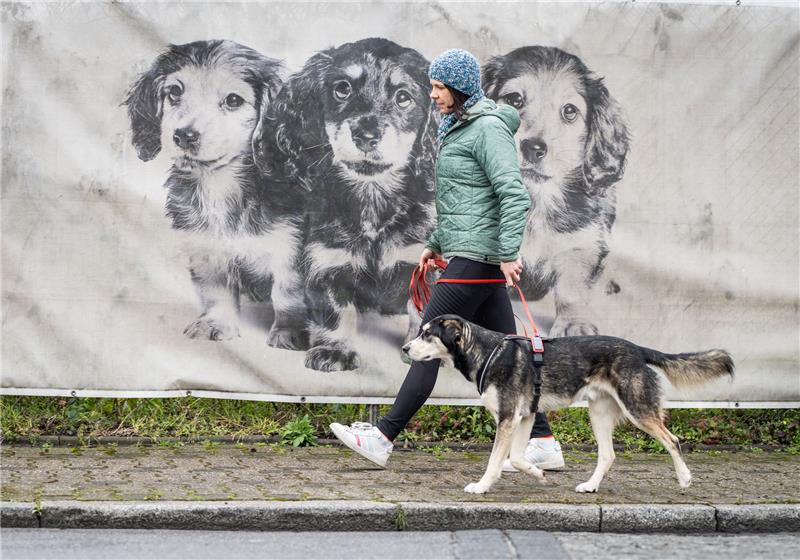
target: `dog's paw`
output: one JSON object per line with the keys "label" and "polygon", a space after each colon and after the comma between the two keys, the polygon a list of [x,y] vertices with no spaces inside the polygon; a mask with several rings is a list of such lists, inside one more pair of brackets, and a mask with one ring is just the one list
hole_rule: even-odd
{"label": "dog's paw", "polygon": [[488,486],[480,482],[475,483],[471,483],[467,485],[463,490],[467,493],[478,494],[483,494],[487,492],[489,488]]}
{"label": "dog's paw", "polygon": [[203,315],[196,320],[189,324],[183,331],[186,336],[190,338],[200,338],[218,341],[232,339],[240,336],[238,327],[234,325],[210,318]]}
{"label": "dog's paw", "polygon": [[554,338],[569,336],[597,335],[598,331],[597,327],[593,324],[587,321],[578,318],[557,316],[549,332],[549,337]]}
{"label": "dog's paw", "polygon": [[692,478],[690,474],[687,476],[683,477],[679,477],[679,483],[681,490],[685,490],[689,488],[692,482]]}
{"label": "dog's paw", "polygon": [[576,486],[575,491],[578,493],[593,493],[597,491],[598,487],[597,483],[586,482]]}
{"label": "dog's paw", "polygon": [[344,351],[338,348],[327,346],[318,346],[310,349],[306,352],[305,361],[305,367],[313,370],[329,372],[353,370],[360,368],[360,360],[357,354],[351,351]]}
{"label": "dog's paw", "polygon": [[301,330],[289,328],[277,328],[273,327],[268,333],[267,344],[271,347],[282,349],[295,350],[304,350],[308,348],[308,337],[307,333]]}

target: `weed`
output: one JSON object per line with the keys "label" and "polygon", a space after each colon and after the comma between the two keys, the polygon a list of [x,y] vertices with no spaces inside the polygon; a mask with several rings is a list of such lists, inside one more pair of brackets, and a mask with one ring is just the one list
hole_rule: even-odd
{"label": "weed", "polygon": [[144,500],[151,501],[155,501],[160,499],[162,495],[162,493],[155,489],[151,488],[150,488],[144,498]]}
{"label": "weed", "polygon": [[37,488],[34,492],[34,503],[33,507],[32,512],[39,522],[41,522],[42,512],[43,512],[42,497],[42,490]]}
{"label": "weed", "polygon": [[431,453],[437,458],[441,458],[445,453],[449,453],[451,451],[448,447],[440,445],[434,445],[430,446],[423,446],[419,447],[420,450]]}
{"label": "weed", "polygon": [[[309,421],[300,444],[308,444],[304,435],[329,434],[328,424],[335,421],[349,423],[367,416],[366,405],[344,404],[297,404],[187,397],[175,399],[144,399],[37,397],[5,395],[0,398],[0,432],[5,443],[26,439],[38,448],[42,436],[59,435],[76,436],[82,447],[102,436],[120,435],[150,438],[156,443],[168,437],[199,441],[216,435],[237,438],[245,436],[283,434],[289,424],[307,416]],[[722,444],[748,446],[755,444],[778,446],[795,455],[800,454],[800,409],[668,409],[667,427],[686,444]],[[423,406],[397,442],[440,441],[492,442],[495,431],[494,419],[482,406],[435,406]],[[548,413],[551,427],[562,444],[594,444],[586,408],[570,408]],[[656,441],[630,425],[623,425],[615,430],[615,441],[637,449],[664,451]],[[381,405],[378,410],[381,415],[388,411],[388,405]],[[180,446],[180,442],[167,445]]]}
{"label": "weed", "polygon": [[394,522],[396,530],[400,531],[404,531],[407,526],[407,515],[405,511],[399,503],[395,506]]}
{"label": "weed", "polygon": [[280,434],[282,443],[295,447],[306,446],[316,446],[315,429],[310,419],[308,413],[301,418],[296,419],[286,423]]}

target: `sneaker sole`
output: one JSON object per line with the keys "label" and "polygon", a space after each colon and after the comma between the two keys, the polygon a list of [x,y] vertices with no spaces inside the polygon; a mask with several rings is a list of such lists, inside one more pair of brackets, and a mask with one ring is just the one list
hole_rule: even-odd
{"label": "sneaker sole", "polygon": [[[554,461],[537,464],[533,465],[543,470],[559,470],[565,467],[565,463],[562,461]],[[508,467],[503,467],[502,470],[504,472],[519,472],[515,467],[512,466]]]}
{"label": "sneaker sole", "polygon": [[339,433],[337,433],[340,429],[337,427],[331,427],[332,430],[337,439],[347,447],[365,459],[378,466],[385,469],[386,461],[382,463],[377,460],[359,447],[352,445],[342,438]]}

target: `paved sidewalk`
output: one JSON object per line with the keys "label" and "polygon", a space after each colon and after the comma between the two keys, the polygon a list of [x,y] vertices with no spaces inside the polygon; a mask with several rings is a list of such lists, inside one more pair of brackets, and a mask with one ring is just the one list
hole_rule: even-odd
{"label": "paved sidewalk", "polygon": [[468,522],[469,512],[483,512],[482,517],[502,514],[523,516],[509,524],[517,528],[546,509],[580,514],[573,530],[601,530],[601,518],[605,530],[635,530],[650,515],[661,528],[700,527],[705,523],[720,531],[727,512],[743,511],[744,505],[757,505],[764,524],[784,523],[782,530],[800,530],[800,457],[778,452],[694,452],[685,456],[695,479],[687,491],[680,491],[668,454],[621,453],[597,494],[576,494],[573,487],[589,478],[594,466],[594,453],[566,451],[566,468],[560,472],[549,472],[546,486],[521,473],[506,474],[487,495],[477,496],[463,493],[464,486],[479,479],[487,463],[488,451],[396,450],[386,470],[374,467],[348,450],[337,446],[295,449],[266,444],[244,445],[219,444],[176,447],[109,446],[90,448],[3,446],[1,452],[0,494],[5,524],[12,523],[9,511],[38,512],[38,524],[45,527],[43,512],[52,516],[56,511],[105,511],[126,504],[126,515],[145,516],[165,511],[201,511],[218,519],[247,511],[258,528],[266,510],[287,512],[298,520],[304,508],[337,516],[335,511],[366,512],[369,507],[387,516],[388,529],[403,525],[412,511],[428,519],[434,512],[462,520],[447,527],[473,527],[486,521]]}

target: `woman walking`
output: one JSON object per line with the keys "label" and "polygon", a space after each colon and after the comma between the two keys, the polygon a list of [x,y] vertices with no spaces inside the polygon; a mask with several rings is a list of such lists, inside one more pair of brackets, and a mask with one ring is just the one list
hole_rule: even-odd
{"label": "woman walking", "polygon": [[[420,257],[420,266],[435,258],[443,258],[449,262],[442,279],[505,279],[508,287],[518,282],[523,268],[518,253],[531,200],[521,178],[514,137],[520,123],[518,111],[509,105],[499,105],[485,96],[481,88],[480,67],[476,58],[465,50],[451,49],[438,56],[430,65],[431,98],[444,116],[438,130],[439,152],[436,167],[436,203],[438,224]],[[440,361],[412,363],[390,412],[375,426],[360,421],[349,426],[331,424],[332,432],[350,448],[379,466],[385,466],[393,447],[393,441],[432,393],[437,378]],[[424,315],[423,324],[442,314],[457,314],[486,328],[508,334],[517,332],[512,307],[505,285],[494,283],[441,283],[435,285]],[[528,461],[544,469],[561,468],[564,463],[559,443],[554,439],[545,415],[538,412],[525,455]],[[503,470],[514,470],[508,461]]]}

